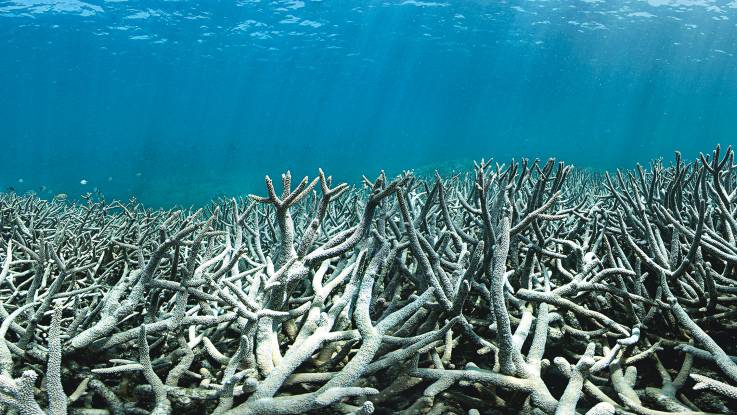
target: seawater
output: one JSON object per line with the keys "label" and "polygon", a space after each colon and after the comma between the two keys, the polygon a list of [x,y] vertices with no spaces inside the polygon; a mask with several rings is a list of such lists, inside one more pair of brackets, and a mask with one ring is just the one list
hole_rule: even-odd
{"label": "seawater", "polygon": [[199,205],[221,195],[263,194],[263,175],[277,176],[289,168],[295,176],[315,175],[319,166],[339,180],[358,184],[362,175],[373,177],[382,169],[393,175],[404,170],[454,169],[481,158],[505,161],[512,157],[555,157],[579,167],[599,170],[630,167],[660,157],[670,160],[675,149],[688,159],[734,139],[737,120],[737,1],[688,0],[606,1],[452,1],[390,0],[379,1],[251,0],[229,1],[13,0],[0,2],[0,184],[6,191],[34,191],[47,198],[65,192],[72,201],[96,189],[112,199],[134,197],[152,207]]}

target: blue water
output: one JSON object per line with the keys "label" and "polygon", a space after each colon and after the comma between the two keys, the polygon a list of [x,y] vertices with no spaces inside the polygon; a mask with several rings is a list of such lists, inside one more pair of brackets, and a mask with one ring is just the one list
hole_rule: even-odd
{"label": "blue water", "polygon": [[150,206],[202,204],[214,196],[263,192],[262,177],[289,169],[296,175],[314,175],[319,166],[339,180],[354,183],[383,169],[392,174],[411,169],[452,168],[482,157],[503,161],[511,157],[557,157],[577,166],[604,169],[627,167],[680,150],[689,159],[719,143],[730,144],[737,130],[737,1],[685,0],[614,1],[422,1],[418,0],[352,1],[234,1],[16,0],[0,2],[0,186],[22,192],[33,190],[49,197],[62,191],[74,199],[96,188],[113,198],[136,197]]}

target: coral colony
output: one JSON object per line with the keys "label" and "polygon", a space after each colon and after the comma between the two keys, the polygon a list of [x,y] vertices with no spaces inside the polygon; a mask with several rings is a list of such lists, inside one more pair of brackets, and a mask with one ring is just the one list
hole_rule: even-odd
{"label": "coral colony", "polygon": [[0,286],[0,403],[7,414],[319,414],[479,414],[488,413],[573,414],[675,414],[736,413],[737,367],[734,318],[737,314],[737,179],[733,151],[718,149],[689,163],[676,154],[675,162],[608,174],[578,171],[562,163],[523,160],[504,165],[481,162],[470,173],[423,179],[407,173],[391,181],[383,174],[356,187],[333,183],[323,173],[294,185],[288,172],[281,177],[281,191],[266,177],[266,195],[219,201],[197,211],[146,210],[135,201],[109,203],[91,198],[79,205],[5,193],[0,200],[2,263]]}

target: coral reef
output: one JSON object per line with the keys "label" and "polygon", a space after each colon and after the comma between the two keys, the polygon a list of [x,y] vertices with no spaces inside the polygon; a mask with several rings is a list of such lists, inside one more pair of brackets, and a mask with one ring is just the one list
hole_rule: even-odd
{"label": "coral reef", "polygon": [[470,173],[424,180],[407,173],[391,181],[383,174],[356,187],[333,185],[325,175],[293,185],[290,173],[282,175],[280,193],[267,176],[266,195],[240,200],[221,199],[198,211],[147,210],[134,201],[109,203],[89,197],[82,205],[5,193],[0,199],[0,318],[0,405],[9,414],[288,414],[309,413],[488,414],[493,413],[600,414],[733,413],[737,408],[737,366],[734,317],[737,313],[737,190],[733,152],[717,150],[688,163],[677,154],[674,162],[609,175],[578,171],[562,163],[524,160],[503,165],[480,161]]}

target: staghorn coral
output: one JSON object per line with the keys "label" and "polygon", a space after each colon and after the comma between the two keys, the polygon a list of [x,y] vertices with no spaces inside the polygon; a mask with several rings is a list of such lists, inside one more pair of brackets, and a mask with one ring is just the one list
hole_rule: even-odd
{"label": "staghorn coral", "polygon": [[89,197],[80,206],[5,193],[0,198],[0,259],[0,404],[7,414],[126,414],[213,413],[217,414],[396,413],[700,414],[733,412],[737,406],[737,358],[733,357],[737,292],[737,189],[733,151],[718,149],[687,164],[677,153],[675,162],[606,175],[574,170],[562,163],[524,160],[503,165],[480,162],[468,174],[420,179],[408,173],[390,181],[382,174],[358,187],[334,186],[322,170],[312,182],[305,177],[293,188],[290,173],[282,175],[280,194],[267,176],[265,195],[242,200],[219,200],[198,211],[149,210],[134,201],[109,203]]}

